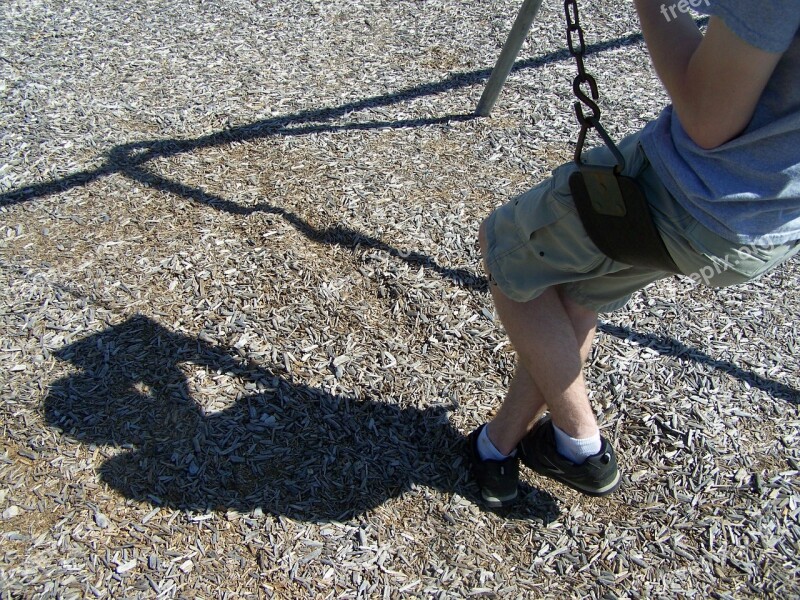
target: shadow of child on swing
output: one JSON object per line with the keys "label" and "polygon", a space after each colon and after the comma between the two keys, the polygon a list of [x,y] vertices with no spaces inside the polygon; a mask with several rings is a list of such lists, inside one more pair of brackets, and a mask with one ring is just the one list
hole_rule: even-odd
{"label": "shadow of child on swing", "polygon": [[[264,367],[240,358],[234,351],[165,329],[147,317],[139,316],[62,348],[55,355],[82,370],[53,383],[44,405],[46,420],[70,438],[100,446],[107,459],[99,468],[100,479],[128,499],[177,509],[251,512],[256,509],[305,521],[344,520],[361,514],[420,485],[473,499],[478,492],[467,478],[462,435],[450,425],[445,408],[401,408],[393,404],[325,393],[321,390],[288,380]],[[204,371],[209,377],[239,381],[237,400],[223,410],[206,414],[201,405],[193,399],[186,366]],[[528,500],[503,516],[550,522],[559,512],[551,495],[528,487]]]}

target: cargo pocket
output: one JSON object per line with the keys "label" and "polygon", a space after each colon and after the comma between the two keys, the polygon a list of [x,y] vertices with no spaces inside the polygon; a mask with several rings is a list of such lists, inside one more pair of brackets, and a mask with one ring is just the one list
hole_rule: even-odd
{"label": "cargo pocket", "polygon": [[527,241],[528,249],[536,259],[547,264],[554,269],[566,273],[588,273],[610,258],[602,254],[586,233],[575,208],[568,182],[569,175],[575,170],[575,164],[566,164],[555,170],[552,177],[547,181],[548,187],[545,192],[539,191],[535,202],[526,203],[522,196],[518,206],[517,221],[520,232]]}
{"label": "cargo pocket", "polygon": [[524,241],[530,240],[534,233],[554,223],[566,214],[567,209],[556,202],[554,198],[555,192],[554,188],[556,183],[555,178],[549,178],[514,200],[515,214],[515,222],[519,230],[520,237]]}

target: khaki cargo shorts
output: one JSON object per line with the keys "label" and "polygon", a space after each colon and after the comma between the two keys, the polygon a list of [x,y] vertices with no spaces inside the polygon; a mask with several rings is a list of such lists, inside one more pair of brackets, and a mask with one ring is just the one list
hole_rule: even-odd
{"label": "khaki cargo shorts", "polygon": [[[672,274],[664,271],[632,266],[613,260],[601,253],[585,232],[574,205],[568,183],[569,176],[577,169],[573,162],[553,170],[552,177],[494,211],[484,223],[488,249],[485,258],[492,284],[514,301],[525,302],[536,298],[548,287],[559,286],[576,303],[600,312],[609,312],[624,306],[635,291]],[[639,143],[637,133],[624,139],[618,146],[627,161],[624,174],[636,178],[648,199],[654,219],[670,254],[682,273],[699,283],[715,287],[722,287],[749,281],[792,256],[800,249],[798,242],[767,247],[741,244],[724,239],[701,225],[678,204],[659,181]],[[604,146],[585,154],[586,163],[614,165],[613,156]]]}

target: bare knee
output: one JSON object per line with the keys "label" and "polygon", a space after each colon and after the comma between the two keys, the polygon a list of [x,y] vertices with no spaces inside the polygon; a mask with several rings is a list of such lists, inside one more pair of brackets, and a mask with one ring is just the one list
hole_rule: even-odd
{"label": "bare knee", "polygon": [[595,310],[579,304],[564,293],[561,288],[557,288],[563,305],[571,321],[576,329],[589,331],[594,328],[597,322],[598,314]]}

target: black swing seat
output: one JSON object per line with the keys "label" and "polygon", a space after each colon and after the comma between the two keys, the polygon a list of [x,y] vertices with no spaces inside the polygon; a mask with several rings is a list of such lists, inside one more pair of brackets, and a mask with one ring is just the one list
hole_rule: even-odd
{"label": "black swing seat", "polygon": [[670,255],[655,225],[645,196],[635,179],[618,174],[613,167],[588,165],[584,163],[569,177],[569,183],[578,214],[589,237],[603,253],[614,260],[634,266],[646,267],[673,273],[680,272]]}

